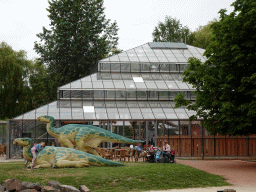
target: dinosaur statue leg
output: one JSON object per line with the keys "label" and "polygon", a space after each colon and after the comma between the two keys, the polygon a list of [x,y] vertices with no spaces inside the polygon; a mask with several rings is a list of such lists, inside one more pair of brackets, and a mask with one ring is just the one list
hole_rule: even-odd
{"label": "dinosaur statue leg", "polygon": [[56,162],[55,166],[58,167],[75,167],[79,168],[87,166],[89,166],[88,161],[84,160],[80,160],[72,161],[65,159],[68,157],[62,157],[64,158],[59,158]]}
{"label": "dinosaur statue leg", "polygon": [[84,148],[87,152],[96,156],[100,156],[101,157],[97,152],[97,151],[92,148],[93,147],[85,146]]}
{"label": "dinosaur statue leg", "polygon": [[36,169],[39,168],[50,168],[51,166],[51,165],[48,161],[42,160],[40,160],[40,164],[35,166],[34,168]]}
{"label": "dinosaur statue leg", "polygon": [[87,145],[88,143],[84,141],[87,139],[81,138],[77,140],[76,141],[77,148],[81,151],[82,151],[86,150],[88,153],[98,156],[100,156],[97,152],[93,147]]}
{"label": "dinosaur statue leg", "polygon": [[69,139],[63,136],[62,136],[58,138],[58,142],[60,143],[61,147],[65,147],[72,148],[74,149],[74,145],[73,144]]}

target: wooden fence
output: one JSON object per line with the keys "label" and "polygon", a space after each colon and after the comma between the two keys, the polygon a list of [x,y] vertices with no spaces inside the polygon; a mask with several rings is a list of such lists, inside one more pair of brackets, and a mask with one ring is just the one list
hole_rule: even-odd
{"label": "wooden fence", "polygon": [[256,157],[256,136],[240,136],[236,137],[216,136],[176,136],[168,136],[170,137],[166,136],[158,136],[157,141],[159,146],[161,147],[164,141],[168,142],[172,149],[174,149],[176,156],[183,157],[241,157]]}

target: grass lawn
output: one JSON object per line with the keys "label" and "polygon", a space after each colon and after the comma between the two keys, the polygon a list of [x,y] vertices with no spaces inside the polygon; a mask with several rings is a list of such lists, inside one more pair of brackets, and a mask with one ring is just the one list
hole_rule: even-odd
{"label": "grass lawn", "polygon": [[37,182],[42,185],[46,185],[47,181],[53,180],[58,181],[62,184],[71,185],[78,187],[81,185],[85,185],[92,191],[109,191],[113,192],[118,191],[140,191],[184,188],[218,186],[230,185],[222,177],[215,175],[187,166],[179,164],[153,164],[138,162],[140,163],[134,163],[130,162],[125,163],[125,166],[119,167],[94,167],[92,166],[84,168],[42,169],[30,170],[24,168],[24,162],[14,162],[10,163],[0,163],[0,182],[9,179],[16,178],[22,181]]}

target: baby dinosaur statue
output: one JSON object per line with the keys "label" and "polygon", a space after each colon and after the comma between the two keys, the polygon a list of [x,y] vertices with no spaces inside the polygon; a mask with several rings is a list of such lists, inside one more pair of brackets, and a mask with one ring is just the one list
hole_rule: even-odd
{"label": "baby dinosaur statue", "polygon": [[[120,166],[124,164],[107,160],[103,158],[74,149],[62,147],[45,146],[38,154],[34,163],[35,167],[33,168],[44,168],[57,167],[61,168],[65,167],[76,167],[78,168],[87,166],[91,165],[98,166]],[[31,154],[32,140],[29,138],[18,138],[14,140],[13,144],[15,145],[19,145],[23,146],[23,155],[26,160],[31,162],[32,160],[32,152]]]}
{"label": "baby dinosaur statue", "polygon": [[119,135],[98,127],[90,125],[76,124],[69,124],[61,127],[57,129],[53,127],[54,118],[50,116],[41,116],[36,120],[47,123],[47,130],[50,135],[57,138],[59,143],[63,147],[74,148],[74,146],[77,146],[78,150],[82,151],[86,150],[89,153],[99,156],[97,152],[94,149],[98,147],[101,142],[105,142],[126,143],[135,143],[144,142],[142,141],[138,141],[127,138]]}

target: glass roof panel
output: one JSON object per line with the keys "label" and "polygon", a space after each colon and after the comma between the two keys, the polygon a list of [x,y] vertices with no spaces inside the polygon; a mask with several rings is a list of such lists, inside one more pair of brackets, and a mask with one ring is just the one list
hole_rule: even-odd
{"label": "glass roof panel", "polygon": [[125,113],[119,112],[120,118],[123,119],[132,119],[131,115],[129,113]]}
{"label": "glass roof panel", "polygon": [[[139,108],[131,108],[133,107],[129,108],[131,114],[134,113],[140,113],[141,112]],[[138,105],[137,104],[137,106],[138,106]]]}
{"label": "glass roof panel", "polygon": [[159,61],[160,62],[169,62],[169,60],[164,56],[159,56],[157,57]]}
{"label": "glass roof panel", "polygon": [[91,75],[91,80],[93,81],[97,81],[98,80],[97,75],[97,73],[95,73]]}
{"label": "glass roof panel", "polygon": [[45,105],[41,107],[36,109],[36,113],[45,113],[45,115],[46,115],[48,111],[48,106],[50,105]]}
{"label": "glass roof panel", "polygon": [[171,81],[169,80],[173,81],[173,80],[172,76],[168,73],[169,74],[161,74],[163,80],[166,80],[164,81],[168,80]]}
{"label": "glass roof panel", "polygon": [[173,109],[171,109],[163,108],[163,112],[164,111],[167,118],[168,119],[178,119],[178,118]]}
{"label": "glass roof panel", "polygon": [[178,62],[178,60],[174,57],[172,57],[166,56],[168,60],[168,61],[173,63],[174,62]]}
{"label": "glass roof panel", "polygon": [[141,108],[142,116],[143,114],[144,119],[155,119],[154,115],[151,110],[150,108]]}
{"label": "glass roof panel", "polygon": [[79,80],[75,81],[71,83],[71,88],[79,88],[80,89],[82,87],[80,78]]}
{"label": "glass roof panel", "polygon": [[16,117],[13,119],[18,120],[23,119],[23,115],[24,117],[23,113],[22,115]]}
{"label": "glass roof panel", "polygon": [[103,84],[102,81],[94,81],[93,84],[93,89],[102,88],[103,88]]}
{"label": "glass roof panel", "polygon": [[82,81],[82,88],[92,88],[92,82],[90,81]]}
{"label": "glass roof panel", "polygon": [[132,62],[139,62],[139,60],[137,56],[129,56],[129,60]]}
{"label": "glass roof panel", "polygon": [[147,80],[152,80],[152,77],[150,73],[142,73],[140,74],[143,79],[149,81]]}
{"label": "glass roof panel", "polygon": [[165,55],[161,49],[154,49],[153,51],[156,55],[157,56],[165,56]]}
{"label": "glass roof panel", "polygon": [[114,88],[114,86],[113,81],[108,81],[104,80],[103,83],[104,88],[108,89],[109,88]]}
{"label": "glass roof panel", "polygon": [[156,58],[158,57],[148,56],[149,62],[158,62],[160,61]]}
{"label": "glass roof panel", "polygon": [[119,56],[120,60],[120,62],[125,62],[130,61],[128,57],[129,56]]}
{"label": "glass roof panel", "polygon": [[129,101],[131,102],[127,102],[127,104],[129,108],[133,107],[134,108],[138,107],[138,102],[136,101]]}
{"label": "glass roof panel", "polygon": [[183,54],[179,53],[174,53],[175,57],[178,58],[183,58],[185,56]]}
{"label": "glass roof panel", "polygon": [[67,119],[72,119],[71,112],[66,112],[64,113],[60,113],[60,119],[66,120]]}
{"label": "glass roof panel", "polygon": [[[47,113],[38,112],[37,114],[36,112],[36,118],[38,118],[38,117],[47,115]],[[59,113],[56,114],[58,119],[59,119]],[[53,115],[49,115],[51,114],[49,112],[48,115],[53,117]],[[23,117],[23,119],[24,119],[24,118]]]}
{"label": "glass roof panel", "polygon": [[57,101],[55,101],[51,103],[48,105],[48,112],[51,113],[49,112],[59,113],[59,108],[57,108]]}
{"label": "glass roof panel", "polygon": [[70,89],[71,87],[70,83],[67,84],[62,86],[61,85],[60,89]]}
{"label": "glass roof panel", "polygon": [[183,109],[185,108],[178,108],[174,109],[174,110],[177,115],[179,119],[188,119],[188,116],[185,110]]}
{"label": "glass roof panel", "polygon": [[139,47],[134,48],[134,50],[137,54],[142,53],[144,53],[144,48],[143,50],[142,46],[137,46]]}
{"label": "glass roof panel", "polygon": [[147,88],[144,82],[135,82],[135,85],[137,89],[146,89]]}
{"label": "glass roof panel", "polygon": [[[59,115],[61,115],[59,113],[49,112],[48,115],[53,117],[55,120],[59,120],[60,119]],[[42,116],[40,115],[36,117]]]}
{"label": "glass roof panel", "polygon": [[142,112],[138,113],[131,113],[132,119],[143,119],[143,117],[141,113]]}
{"label": "glass roof panel", "polygon": [[149,62],[149,60],[147,56],[139,56],[140,63],[141,62]]}
{"label": "glass roof panel", "polygon": [[136,89],[134,82],[131,80],[125,80],[124,82],[126,89]]}
{"label": "glass roof panel", "polygon": [[173,55],[172,51],[170,50],[172,49],[162,49],[162,51],[165,55],[169,54]]}
{"label": "glass roof panel", "polygon": [[165,102],[159,102],[162,108],[172,108],[171,102],[167,101],[163,101]]}
{"label": "glass roof panel", "polygon": [[83,78],[79,79],[83,82],[84,81],[91,81],[91,76],[90,75]]}
{"label": "glass roof panel", "polygon": [[175,81],[179,88],[182,89],[189,89],[189,88],[185,82],[177,81]]}
{"label": "glass roof panel", "polygon": [[125,89],[125,86],[122,80],[117,80],[113,81],[114,83],[114,85],[115,89]]}
{"label": "glass roof panel", "polygon": [[192,87],[194,86],[193,85],[188,83],[187,84],[190,89],[196,89]]}
{"label": "glass roof panel", "polygon": [[192,110],[185,109],[185,110],[187,113],[189,117],[193,115],[194,115],[198,114],[194,111],[190,111]]}
{"label": "glass roof panel", "polygon": [[85,113],[84,115],[86,120],[96,120],[97,119],[95,113]]}
{"label": "glass roof panel", "polygon": [[149,51],[145,52],[147,57],[156,57],[155,53],[151,50],[152,51]]}
{"label": "glass roof panel", "polygon": [[188,50],[191,51],[189,52],[193,54],[194,53],[199,53],[196,48],[191,46]]}
{"label": "glass roof panel", "polygon": [[163,81],[162,77],[160,73],[152,73],[151,76],[152,76],[153,80],[158,81]]}
{"label": "glass roof panel", "polygon": [[116,55],[109,57],[110,61],[115,62],[119,62],[120,61],[118,56]]}
{"label": "glass roof panel", "polygon": [[36,119],[36,115],[34,110],[30,112],[24,114],[24,119]]}
{"label": "glass roof panel", "polygon": [[72,113],[83,113],[83,108],[76,108],[72,107],[72,109],[71,107]]}
{"label": "glass roof panel", "polygon": [[107,108],[107,112],[109,119],[119,119],[120,118],[119,115],[117,108]]}
{"label": "glass roof panel", "polygon": [[152,51],[152,50],[148,44],[149,43],[143,45],[140,47],[142,47],[144,51],[148,51],[148,50]]}
{"label": "glass roof panel", "polygon": [[164,111],[163,112],[162,108],[151,108],[156,119],[166,119],[166,117]]}
{"label": "glass roof panel", "polygon": [[131,49],[127,51],[126,52],[129,58],[130,57],[137,57],[137,55],[135,51],[133,50],[135,49]]}
{"label": "glass roof panel", "polygon": [[169,89],[179,89],[176,83],[174,82],[176,81],[165,81],[165,82],[167,85]]}
{"label": "glass roof panel", "polygon": [[145,83],[148,89],[157,89],[157,87],[154,81],[145,81]]}
{"label": "glass roof panel", "polygon": [[142,101],[138,102],[139,107],[142,108],[150,108],[150,106],[149,102],[145,101],[143,101],[145,102]]}
{"label": "glass roof panel", "polygon": [[151,101],[149,103],[152,109],[153,108],[161,107],[160,103],[159,102],[155,102]]}
{"label": "glass roof panel", "polygon": [[96,111],[96,118],[102,120],[108,120],[108,118],[107,113],[97,113]]}
{"label": "glass roof panel", "polygon": [[178,74],[171,74],[171,75],[175,81],[176,80],[182,81],[183,79],[182,75]]}
{"label": "glass roof panel", "polygon": [[76,112],[72,112],[72,117],[73,119],[82,120],[84,119],[84,114],[80,112],[81,113]]}
{"label": "glass roof panel", "polygon": [[109,62],[110,61],[109,57],[101,60],[99,61],[101,62]]}
{"label": "glass roof panel", "polygon": [[157,85],[158,89],[168,89],[166,84],[164,83],[166,82],[159,81],[155,81],[156,85]]}
{"label": "glass roof panel", "polygon": [[178,62],[185,62],[186,64],[187,60],[185,57],[181,57],[183,58],[177,58]]}

